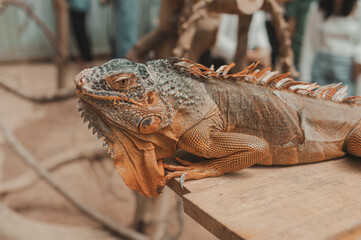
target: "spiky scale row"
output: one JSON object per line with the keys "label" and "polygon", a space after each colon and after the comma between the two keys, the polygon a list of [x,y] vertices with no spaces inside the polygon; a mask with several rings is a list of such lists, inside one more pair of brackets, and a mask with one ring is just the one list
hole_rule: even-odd
{"label": "spiky scale row", "polygon": [[98,140],[101,138],[103,138],[103,147],[107,146],[108,148],[108,152],[111,147],[107,141],[106,140],[102,133],[97,129],[96,128],[94,124],[90,121],[90,117],[88,113],[85,110],[80,102],[78,102],[77,106],[78,110],[76,111],[81,112],[81,118],[83,118],[83,123],[89,122],[88,125],[88,129],[92,129],[93,136],[94,135],[96,134]]}
{"label": "spiky scale row", "polygon": [[357,96],[353,96],[348,98],[347,98],[342,102],[348,103],[361,105],[361,97]]}
{"label": "spiky scale row", "polygon": [[228,74],[231,69],[236,64],[232,63],[229,65],[224,65],[215,70],[213,65],[209,68],[186,59],[180,59],[185,64],[178,64],[177,66],[181,67],[183,72],[185,70],[197,77],[202,77],[207,79],[214,78],[212,79],[224,80],[228,79],[236,81],[242,81],[254,84],[282,90],[290,91],[301,95],[326,100],[342,103],[361,105],[361,96],[355,96],[346,98],[347,94],[347,86],[341,86],[341,83],[327,85],[322,87],[316,83],[307,83],[296,81],[289,77],[290,73],[279,74],[278,71],[272,71],[271,68],[266,68],[262,70],[256,69],[259,63],[253,63],[240,72],[232,74]]}

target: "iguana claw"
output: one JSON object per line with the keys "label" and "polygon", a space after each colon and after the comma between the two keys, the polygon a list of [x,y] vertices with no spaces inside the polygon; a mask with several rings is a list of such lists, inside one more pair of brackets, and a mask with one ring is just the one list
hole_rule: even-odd
{"label": "iguana claw", "polygon": [[174,178],[180,177],[180,184],[183,190],[183,188],[185,180],[198,179],[202,179],[202,178],[219,176],[223,174],[223,173],[217,170],[210,165],[210,161],[205,161],[197,163],[192,163],[182,160],[182,161],[186,162],[192,165],[184,166],[175,165],[171,165],[164,163],[163,162],[163,166],[166,170],[173,171],[168,173],[158,185],[157,189],[159,193],[169,181]]}
{"label": "iguana claw", "polygon": [[186,173],[183,173],[180,179],[180,183],[182,190],[184,186],[184,182],[186,177]]}

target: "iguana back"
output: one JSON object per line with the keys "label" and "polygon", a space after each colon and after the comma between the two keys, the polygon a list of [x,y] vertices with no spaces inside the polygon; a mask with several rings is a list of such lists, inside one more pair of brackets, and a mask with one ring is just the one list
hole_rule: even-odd
{"label": "iguana back", "polygon": [[246,82],[209,80],[203,82],[207,89],[219,108],[225,125],[225,131],[242,133],[259,137],[266,140],[269,143],[272,154],[272,164],[292,164],[318,161],[337,158],[345,155],[343,148],[344,141],[351,130],[360,125],[361,121],[361,106],[333,102],[333,101],[317,99],[304,96],[294,93],[251,84]]}

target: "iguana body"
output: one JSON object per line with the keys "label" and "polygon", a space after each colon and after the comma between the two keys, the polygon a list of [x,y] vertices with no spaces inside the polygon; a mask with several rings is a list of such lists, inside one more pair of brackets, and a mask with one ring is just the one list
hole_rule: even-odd
{"label": "iguana body", "polygon": [[[145,65],[135,63],[122,59],[117,59],[100,66],[82,71],[75,80],[82,110],[86,120],[103,136],[111,151],[117,169],[128,186],[146,196],[157,196],[161,188],[171,179],[185,174],[187,179],[196,179],[221,175],[248,167],[255,164],[272,165],[285,165],[319,161],[341,157],[347,153],[361,157],[361,112],[360,99],[355,97],[344,99],[346,89],[337,85],[320,88],[316,85],[295,82],[285,74],[279,75],[275,72],[255,70],[255,64],[239,73],[231,75],[227,73],[232,66],[227,66],[216,71],[185,60],[173,59],[152,61]],[[174,166],[163,164],[162,159],[172,156],[178,147],[206,159],[198,163],[192,164],[182,160],[178,160],[183,166]],[[174,171],[165,176],[164,168]]]}

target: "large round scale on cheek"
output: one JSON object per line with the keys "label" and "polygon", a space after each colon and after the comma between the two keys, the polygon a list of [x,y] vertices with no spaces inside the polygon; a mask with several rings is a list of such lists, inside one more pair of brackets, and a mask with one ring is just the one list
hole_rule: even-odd
{"label": "large round scale on cheek", "polygon": [[139,124],[138,128],[140,133],[145,134],[150,134],[158,130],[160,124],[162,120],[161,119],[159,116],[151,116],[143,119]]}

